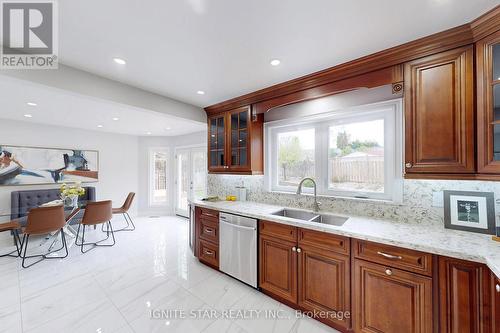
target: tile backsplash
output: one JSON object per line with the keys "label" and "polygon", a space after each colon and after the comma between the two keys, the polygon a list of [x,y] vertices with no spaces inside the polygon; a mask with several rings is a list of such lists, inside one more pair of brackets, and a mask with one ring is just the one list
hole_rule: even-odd
{"label": "tile backsplash", "polygon": [[[404,188],[403,203],[398,204],[371,200],[337,198],[327,197],[321,197],[317,200],[322,203],[321,209],[326,211],[349,215],[366,216],[370,217],[388,219],[406,223],[433,224],[443,224],[443,207],[432,207],[434,192],[448,190],[495,192],[495,199],[500,197],[500,182],[438,180],[404,180]],[[208,179],[208,194],[223,197],[227,195],[236,193],[236,186],[241,186],[242,182],[247,189],[247,200],[275,205],[295,207],[308,209],[312,207],[312,197],[308,196],[283,193],[269,192],[264,188],[264,176],[247,176],[219,175],[209,174]],[[500,212],[500,206],[496,203],[496,212]]]}

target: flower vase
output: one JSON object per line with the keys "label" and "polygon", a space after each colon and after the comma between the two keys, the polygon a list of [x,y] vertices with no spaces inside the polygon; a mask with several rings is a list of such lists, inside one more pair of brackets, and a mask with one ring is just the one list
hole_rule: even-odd
{"label": "flower vase", "polygon": [[71,207],[76,208],[78,207],[78,196],[70,196],[71,202]]}

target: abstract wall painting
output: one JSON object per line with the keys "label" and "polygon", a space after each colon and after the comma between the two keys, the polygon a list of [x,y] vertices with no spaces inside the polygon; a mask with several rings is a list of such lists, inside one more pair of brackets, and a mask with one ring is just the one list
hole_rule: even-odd
{"label": "abstract wall painting", "polygon": [[0,186],[17,185],[25,185],[48,184],[80,182],[97,182],[99,170],[99,152],[91,150],[48,148],[0,145]]}

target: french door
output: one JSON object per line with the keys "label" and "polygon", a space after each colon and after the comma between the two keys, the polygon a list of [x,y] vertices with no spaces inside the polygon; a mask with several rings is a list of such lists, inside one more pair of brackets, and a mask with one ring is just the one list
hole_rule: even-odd
{"label": "french door", "polygon": [[182,216],[188,217],[189,213],[188,200],[192,200],[199,199],[206,196],[207,180],[207,160],[206,147],[196,147],[194,148],[184,148],[176,149],[175,158],[176,156],[176,178],[175,182],[176,188],[175,213]]}

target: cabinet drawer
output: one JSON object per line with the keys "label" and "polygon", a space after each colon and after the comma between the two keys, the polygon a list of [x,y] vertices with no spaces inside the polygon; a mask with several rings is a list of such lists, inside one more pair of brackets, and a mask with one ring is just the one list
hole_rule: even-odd
{"label": "cabinet drawer", "polygon": [[311,230],[299,228],[298,231],[298,242],[299,246],[304,245],[309,245],[318,248],[339,253],[346,255],[349,255],[350,251],[350,242],[349,238],[337,235]]}
{"label": "cabinet drawer", "polygon": [[209,241],[213,242],[217,244],[219,243],[219,233],[218,222],[216,222],[212,220],[201,218],[200,221],[200,238]]}
{"label": "cabinet drawer", "polygon": [[219,259],[218,246],[212,243],[201,240],[199,242],[199,260],[205,263],[215,267],[218,269],[219,265]]}
{"label": "cabinet drawer", "polygon": [[218,221],[219,217],[219,212],[216,210],[209,209],[200,207],[198,207],[198,210],[200,217],[207,219],[215,220]]}
{"label": "cabinet drawer", "polygon": [[260,234],[266,235],[278,238],[284,240],[295,242],[297,239],[297,228],[292,226],[287,225],[273,222],[265,221],[261,221],[259,228]]}
{"label": "cabinet drawer", "polygon": [[356,258],[362,259],[405,270],[429,276],[432,276],[432,255],[430,254],[408,249],[401,248],[393,246],[358,240],[354,240],[354,254]]}

